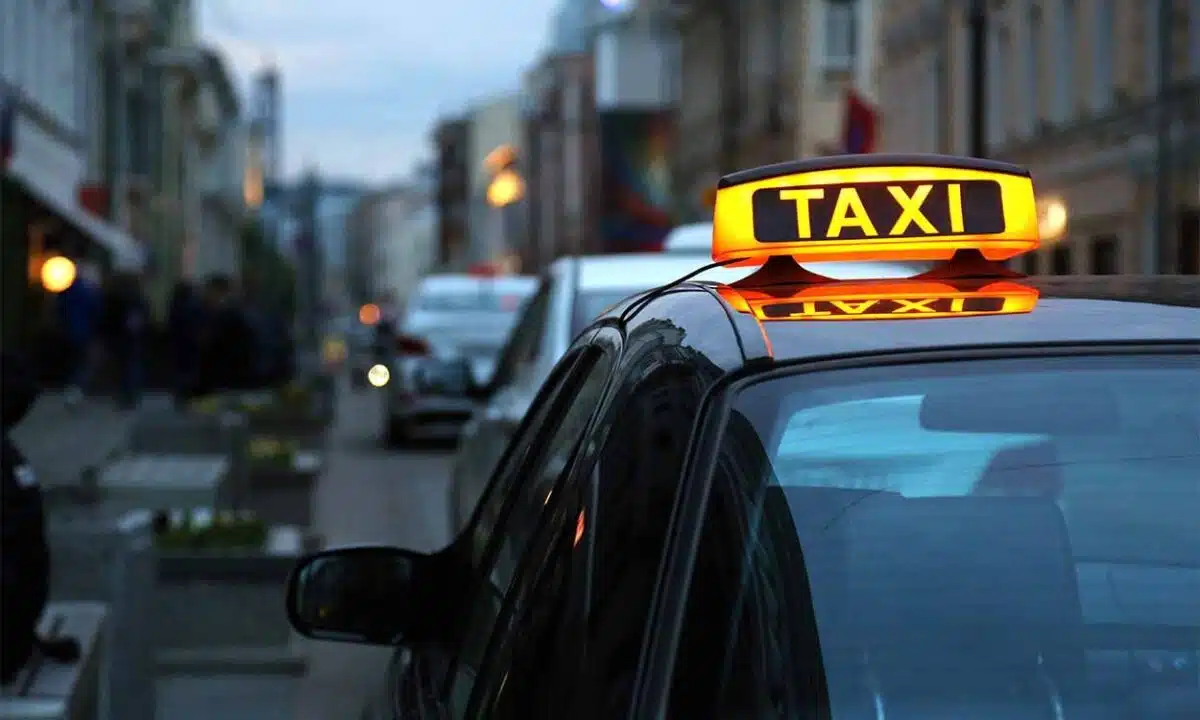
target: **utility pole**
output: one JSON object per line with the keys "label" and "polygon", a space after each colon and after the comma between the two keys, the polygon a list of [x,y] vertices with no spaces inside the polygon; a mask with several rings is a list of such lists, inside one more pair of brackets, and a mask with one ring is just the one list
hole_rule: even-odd
{"label": "utility pole", "polygon": [[319,187],[316,173],[310,170],[301,181],[298,208],[300,231],[297,241],[296,288],[299,332],[300,340],[298,345],[305,369],[315,372],[319,365],[319,328],[318,255],[319,249],[317,207],[319,195]]}
{"label": "utility pole", "polygon": [[970,58],[970,119],[969,152],[973,157],[984,158],[987,154],[987,65],[988,55],[987,50],[988,24],[986,0],[969,0],[968,19],[968,38]]}
{"label": "utility pole", "polygon": [[1154,106],[1156,151],[1155,164],[1155,205],[1151,233],[1144,240],[1144,274],[1158,274],[1164,271],[1163,250],[1169,246],[1167,239],[1172,230],[1172,173],[1170,152],[1173,108],[1170,96],[1170,87],[1172,83],[1172,51],[1171,0],[1157,0],[1157,88]]}

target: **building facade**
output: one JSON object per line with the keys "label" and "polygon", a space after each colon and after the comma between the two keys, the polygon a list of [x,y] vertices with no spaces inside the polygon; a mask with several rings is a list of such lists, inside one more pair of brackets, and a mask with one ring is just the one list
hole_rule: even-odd
{"label": "building facade", "polygon": [[800,40],[796,57],[798,64],[794,89],[797,94],[798,121],[793,122],[796,140],[795,155],[802,158],[843,152],[848,93],[852,91],[867,104],[879,106],[879,13],[886,0],[806,0],[796,6],[801,15],[796,27]]}
{"label": "building facade", "polygon": [[[1200,1],[1171,0],[1166,25],[1161,24],[1157,2],[1132,3],[1115,0],[1022,0],[988,4],[985,135],[988,155],[1030,167],[1041,197],[1065,209],[1068,221],[1063,237],[1026,259],[1026,272],[1053,274],[1200,273]],[[965,3],[945,1],[884,4],[880,107],[884,120],[882,149],[899,151],[936,151],[967,154],[970,134],[968,17]],[[1156,225],[1158,186],[1157,139],[1168,140],[1163,186],[1169,189],[1161,233]],[[1165,133],[1159,133],[1155,117],[1166,111]],[[1160,94],[1160,74],[1166,70],[1167,88]]]}
{"label": "building facade", "polygon": [[469,236],[469,120],[465,117],[454,117],[441,120],[433,132],[436,149],[436,205],[438,221],[438,265],[449,268],[460,264],[465,253]]}
{"label": "building facade", "polygon": [[525,114],[528,162],[524,165],[530,201],[525,208],[525,243],[520,251],[522,272],[537,272],[561,255],[585,254],[596,251],[599,246],[596,225],[599,209],[599,193],[592,191],[600,184],[593,57],[586,52],[548,55],[526,76],[526,103]]}
{"label": "building facade", "polygon": [[101,143],[96,122],[99,81],[97,55],[105,25],[105,7],[103,3],[60,0],[11,0],[0,4],[0,136],[3,140],[3,163],[0,190],[0,246],[3,254],[1,287],[4,343],[30,343],[39,329],[48,303],[39,281],[40,264],[50,253],[94,261],[111,268],[139,270],[145,261],[142,247],[104,213],[102,189],[95,182],[99,167],[94,149]]}
{"label": "building facade", "polygon": [[809,3],[769,0],[651,0],[638,6],[649,22],[670,23],[679,37],[677,131],[680,141],[675,149],[672,175],[679,222],[702,220],[711,213],[704,198],[721,175],[742,168],[776,162],[795,155],[799,102],[800,55],[795,49],[803,44],[802,22]]}
{"label": "building facade", "polygon": [[203,51],[204,64],[196,99],[195,143],[197,154],[201,201],[196,256],[190,264],[194,277],[205,277],[217,272],[235,277],[241,274],[242,260],[241,236],[246,218],[246,208],[243,184],[247,144],[247,127],[241,112],[241,106],[224,60],[213,51]]}
{"label": "building facade", "polygon": [[495,173],[486,162],[494,151],[510,152],[517,159],[523,154],[523,133],[520,95],[510,94],[495,97],[475,104],[469,110],[466,166],[468,203],[468,243],[464,254],[456,260],[455,266],[459,269],[482,263],[496,262],[509,255],[519,242],[519,237],[512,237],[517,229],[508,219],[515,208],[492,207],[488,202],[487,191]]}

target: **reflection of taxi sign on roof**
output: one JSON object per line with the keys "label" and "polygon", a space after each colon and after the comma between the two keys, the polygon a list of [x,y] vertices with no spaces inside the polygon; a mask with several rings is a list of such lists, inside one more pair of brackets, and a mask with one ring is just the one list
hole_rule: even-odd
{"label": "reflection of taxi sign on roof", "polygon": [[979,250],[988,260],[1004,260],[1039,247],[1033,183],[1027,171],[1007,164],[955,157],[866,155],[834,157],[769,166],[728,175],[719,182],[714,212],[714,260],[752,259],[787,253],[803,261],[836,260],[946,260],[962,249]]}
{"label": "reflection of taxi sign on roof", "polygon": [[[926,155],[849,155],[769,166],[728,175],[719,182],[714,213],[713,260],[736,265],[764,265],[758,272],[718,291],[734,308],[765,320],[864,320],[956,317],[1026,313],[1035,308],[1039,292],[1014,280],[1022,278],[1000,262],[1040,247],[1033,182],[1025,169],[1002,163],[966,158]],[[801,268],[796,262],[856,261],[945,261],[938,267],[917,277],[901,280],[835,281]]]}

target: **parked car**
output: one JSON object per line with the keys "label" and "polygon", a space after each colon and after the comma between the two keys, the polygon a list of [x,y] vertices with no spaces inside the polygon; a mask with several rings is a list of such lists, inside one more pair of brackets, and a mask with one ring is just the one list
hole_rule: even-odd
{"label": "parked car", "polygon": [[[682,246],[669,253],[602,255],[560,258],[550,266],[525,308],[505,348],[491,382],[479,393],[488,398],[461,430],[459,449],[453,461],[450,486],[450,521],[452,530],[465,526],[493,470],[546,377],[580,331],[596,317],[628,297],[678,279],[707,262],[697,260],[696,243],[690,253]],[[929,264],[841,263],[809,263],[805,267],[837,279],[908,276],[924,270]],[[747,275],[755,268],[717,268],[698,275],[697,279],[729,283]],[[707,257],[712,241],[703,248]]]}
{"label": "parked car", "polygon": [[387,363],[387,381],[384,388],[383,438],[390,445],[422,440],[453,440],[475,410],[475,404],[466,394],[466,389],[489,383],[501,349],[526,300],[536,288],[536,278],[525,276],[484,276],[447,274],[427,276],[410,297],[395,342],[395,348]]}

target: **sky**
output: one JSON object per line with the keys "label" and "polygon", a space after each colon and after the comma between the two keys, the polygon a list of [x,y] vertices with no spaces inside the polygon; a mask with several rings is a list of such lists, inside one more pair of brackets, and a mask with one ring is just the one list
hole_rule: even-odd
{"label": "sky", "polygon": [[431,130],[438,117],[464,110],[472,101],[519,89],[523,71],[531,67],[547,44],[551,17],[557,0],[251,0],[196,0],[200,33],[205,40],[223,52],[238,79],[245,99],[249,78],[269,60],[280,68],[283,88],[282,113],[285,175],[292,177],[311,166],[323,176],[379,182],[405,177],[419,161],[432,157]]}

